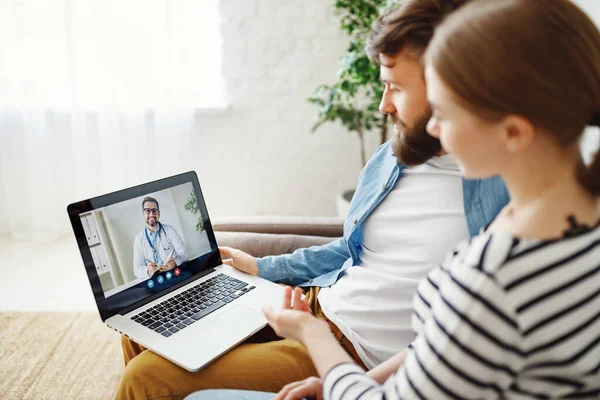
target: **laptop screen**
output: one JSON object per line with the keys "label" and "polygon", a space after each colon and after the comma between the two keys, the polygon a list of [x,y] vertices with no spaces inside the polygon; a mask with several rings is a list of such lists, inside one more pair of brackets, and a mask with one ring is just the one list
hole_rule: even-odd
{"label": "laptop screen", "polygon": [[195,173],[187,173],[74,204],[69,206],[69,213],[95,297],[103,320],[134,305],[138,306],[182,285],[221,263],[217,245]]}

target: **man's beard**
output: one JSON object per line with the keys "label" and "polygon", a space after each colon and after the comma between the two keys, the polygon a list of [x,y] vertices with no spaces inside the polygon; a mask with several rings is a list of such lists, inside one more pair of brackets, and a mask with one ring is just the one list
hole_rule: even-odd
{"label": "man's beard", "polygon": [[399,162],[409,167],[421,165],[433,157],[440,153],[442,148],[439,140],[429,135],[426,130],[427,123],[431,117],[431,111],[428,111],[417,119],[413,125],[409,126],[392,116],[390,116],[397,129],[392,141],[392,145],[393,151]]}
{"label": "man's beard", "polygon": [[147,223],[148,226],[153,228],[158,225],[158,222],[155,218],[154,222],[151,222],[150,218],[148,218]]}

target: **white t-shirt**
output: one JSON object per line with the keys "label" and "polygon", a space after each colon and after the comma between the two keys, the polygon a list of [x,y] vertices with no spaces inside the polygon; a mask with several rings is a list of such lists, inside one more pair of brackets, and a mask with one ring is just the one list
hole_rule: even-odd
{"label": "white t-shirt", "polygon": [[322,385],[326,399],[357,399],[361,393],[369,393],[368,399],[568,399],[600,399],[600,340],[599,297],[600,221],[588,230],[573,232],[559,240],[543,240],[520,238],[501,232],[484,232],[469,242],[465,241],[457,245],[440,267],[435,268],[419,285],[414,301],[413,326],[418,335],[402,366],[381,386],[366,376],[357,364],[345,363],[330,370]]}
{"label": "white t-shirt", "polygon": [[366,220],[363,229],[363,240],[360,266],[354,266],[346,270],[342,278],[329,288],[323,288],[318,297],[324,313],[344,334],[353,344],[365,365],[371,368],[388,359],[408,346],[414,338],[411,322],[413,298],[420,280],[426,277],[429,271],[440,265],[446,254],[457,243],[469,237],[463,202],[462,176],[452,155],[437,157],[418,167],[404,169],[402,176],[388,195]]}

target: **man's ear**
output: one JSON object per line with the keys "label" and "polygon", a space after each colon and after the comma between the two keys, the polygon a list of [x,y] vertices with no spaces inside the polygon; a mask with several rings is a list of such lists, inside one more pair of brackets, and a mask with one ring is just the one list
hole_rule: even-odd
{"label": "man's ear", "polygon": [[523,150],[528,147],[535,137],[535,128],[530,121],[522,117],[515,115],[509,115],[503,119],[503,129],[501,135],[501,140],[504,145],[506,150],[510,153],[515,153]]}

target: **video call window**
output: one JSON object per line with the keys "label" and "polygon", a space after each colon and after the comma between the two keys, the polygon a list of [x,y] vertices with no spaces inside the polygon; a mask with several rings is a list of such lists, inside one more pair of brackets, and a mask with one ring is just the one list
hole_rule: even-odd
{"label": "video call window", "polygon": [[99,279],[106,298],[127,289],[135,287],[156,292],[189,278],[195,272],[196,262],[212,250],[205,230],[192,183],[186,183],[181,185],[108,206],[80,215],[81,220]]}

